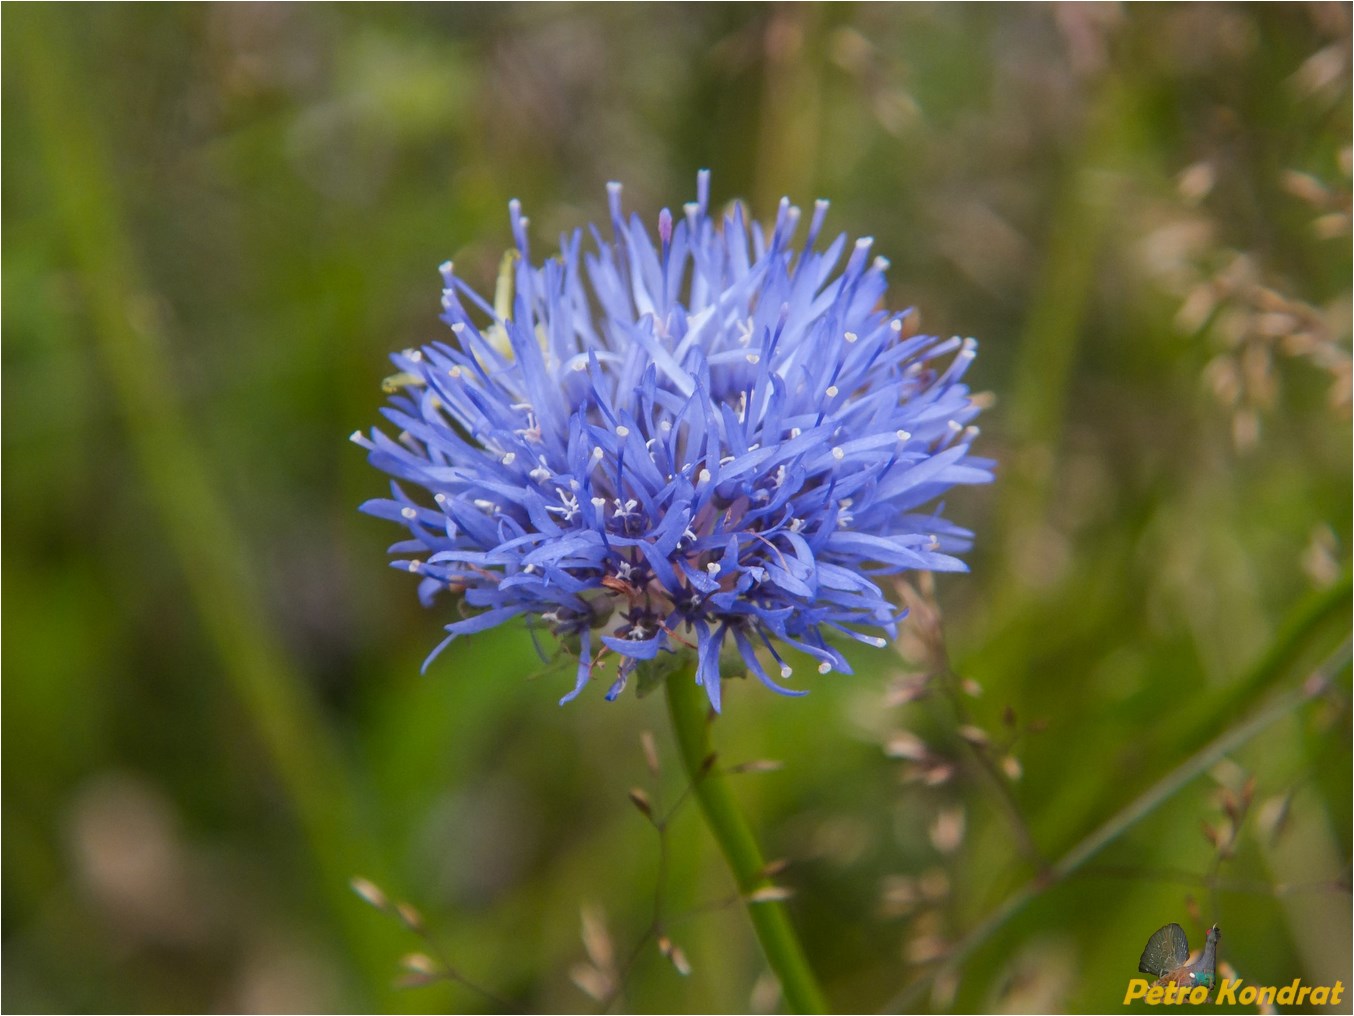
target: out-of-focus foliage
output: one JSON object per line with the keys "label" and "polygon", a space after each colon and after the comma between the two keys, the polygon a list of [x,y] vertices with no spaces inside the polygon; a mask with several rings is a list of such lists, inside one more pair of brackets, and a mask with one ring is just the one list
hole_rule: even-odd
{"label": "out-of-focus foliage", "polygon": [[[1251,983],[1350,981],[1350,680],[1337,648],[1347,636],[1350,529],[1350,30],[1348,5],[242,5],[5,6],[3,88],[4,1001],[8,1011],[495,1009],[459,983],[392,990],[401,955],[427,947],[347,889],[357,873],[416,905],[457,971],[520,1009],[594,1011],[583,984],[624,1010],[743,1010],[776,1005],[744,914],[724,905],[732,884],[693,811],[666,829],[665,931],[692,967],[686,978],[650,939],[660,839],[625,797],[637,784],[671,804],[681,792],[659,696],[555,705],[568,678],[543,675],[525,631],[476,636],[417,673],[443,621],[418,607],[411,578],[385,567],[386,527],[355,512],[382,484],[345,435],[375,420],[388,351],[440,336],[436,265],[448,257],[486,290],[507,240],[506,200],[522,198],[539,243],[598,215],[605,180],[625,180],[628,205],[649,216],[689,198],[696,168],[712,168],[716,200],[833,199],[830,227],[873,237],[892,264],[892,302],[916,305],[924,329],[981,338],[973,384],[994,394],[979,449],[1002,463],[997,484],[955,496],[948,513],[980,534],[972,573],[937,585],[952,680],[915,684],[941,667],[936,624],[914,626],[900,654],[857,647],[860,674],[816,681],[808,699],[788,702],[735,681],[715,735],[728,763],[776,757],[785,767],[738,778],[769,855],[788,858],[793,914],[836,1009],[1101,1010],[1117,1007],[1146,938],[1162,923],[1224,927],[1222,957]],[[1174,792],[978,942],[964,937],[1036,875],[1208,743],[1294,688],[1334,650],[1332,684]],[[910,996],[899,994],[964,941],[977,947]],[[661,778],[648,775],[640,731],[656,731]]]}

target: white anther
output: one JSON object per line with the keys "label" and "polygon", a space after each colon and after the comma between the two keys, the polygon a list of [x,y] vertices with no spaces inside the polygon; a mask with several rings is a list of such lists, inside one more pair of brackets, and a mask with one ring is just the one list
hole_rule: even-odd
{"label": "white anther", "polygon": [[835,385],[831,385],[826,390],[825,394],[830,398],[835,398],[839,393],[839,388]]}
{"label": "white anther", "polygon": [[864,638],[865,643],[876,648],[883,648],[886,644],[885,639],[875,636],[868,636]]}
{"label": "white anther", "polygon": [[517,455],[513,452],[507,452],[501,459],[501,464],[506,465],[504,466],[511,465],[515,460]]}
{"label": "white anther", "polygon": [[412,573],[417,573],[420,569],[423,563],[417,560],[413,560],[408,563],[408,571]]}
{"label": "white anther", "polygon": [[715,576],[719,574],[721,567],[719,563],[715,562],[709,562],[705,567],[705,569],[710,576]]}
{"label": "white anther", "polygon": [[858,339],[858,335],[850,330],[844,333],[844,340],[849,344],[855,343]]}
{"label": "white anther", "polygon": [[963,431],[963,426],[954,420],[948,420],[948,428],[955,433],[959,433]]}
{"label": "white anther", "polygon": [[904,442],[908,441],[911,437],[911,433],[903,429],[896,430],[896,436],[899,441]]}
{"label": "white anther", "polygon": [[672,421],[665,419],[659,422],[659,428],[664,434],[672,430]]}
{"label": "white anther", "polygon": [[835,460],[840,461],[844,459],[845,455],[844,449],[839,446],[832,448],[831,453]]}
{"label": "white anther", "polygon": [[443,505],[448,501],[447,496],[443,493],[440,492],[434,495],[434,499],[437,504]]}
{"label": "white anther", "polygon": [[894,318],[889,325],[890,329],[896,333],[900,333],[903,328],[903,323],[901,319]]}
{"label": "white anther", "polygon": [[530,471],[529,476],[534,479],[540,482],[544,482],[550,478],[551,474],[550,470],[542,466],[537,466]]}
{"label": "white anther", "polygon": [[556,490],[560,498],[562,507],[547,506],[545,511],[563,516],[564,521],[570,521],[579,512],[579,505],[576,497],[571,493],[557,486]]}
{"label": "white anther", "polygon": [[782,664],[780,670],[780,675],[783,679],[787,679],[791,677],[793,673],[793,669],[787,664]]}
{"label": "white anther", "polygon": [[360,444],[364,441],[364,436],[360,430],[356,430],[350,435],[349,440],[354,443]]}
{"label": "white anther", "polygon": [[459,336],[465,331],[465,323],[460,321],[454,323],[450,326],[452,331]]}
{"label": "white anther", "polygon": [[405,518],[411,520],[417,518],[417,511],[413,508],[407,506],[401,509],[401,515]]}
{"label": "white anther", "polygon": [[573,362],[572,370],[576,372],[584,372],[587,368],[587,364],[585,360],[580,359]]}
{"label": "white anther", "polygon": [[606,499],[601,497],[594,497],[590,500],[594,507],[600,510],[604,508],[606,503]]}
{"label": "white anther", "polygon": [[759,363],[760,355],[756,353],[748,353],[745,358],[749,364],[755,364]]}
{"label": "white anther", "polygon": [[473,502],[476,507],[483,511],[492,512],[498,507],[495,502],[485,499],[475,499]]}
{"label": "white anther", "polygon": [[712,475],[708,469],[702,469],[698,475],[699,482],[706,483],[710,482]]}
{"label": "white anther", "polygon": [[623,438],[627,437],[630,432],[628,428],[622,425],[616,428],[616,433],[618,437]]}
{"label": "white anther", "polygon": [[789,437],[792,439],[798,438],[802,433],[801,429],[797,427],[792,427],[789,432]]}
{"label": "white anther", "polygon": [[449,377],[456,379],[460,379],[463,373],[461,366],[452,366],[447,372]]}
{"label": "white anther", "polygon": [[828,673],[832,670],[832,665],[827,661],[823,661],[818,666],[818,672],[824,675]]}
{"label": "white anther", "polygon": [[416,349],[404,350],[404,356],[412,362],[421,362],[423,358],[421,350]]}

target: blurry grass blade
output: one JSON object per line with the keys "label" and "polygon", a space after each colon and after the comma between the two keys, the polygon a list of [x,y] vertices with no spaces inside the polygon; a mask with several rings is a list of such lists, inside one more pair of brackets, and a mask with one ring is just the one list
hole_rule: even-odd
{"label": "blurry grass blade", "polygon": [[[71,37],[59,9],[37,5],[6,19],[47,172],[47,185],[85,296],[95,344],[121,412],[150,497],[230,687],[243,706],[302,821],[338,923],[363,942],[370,934],[367,916],[357,917],[343,888],[353,870],[371,863],[356,823],[339,753],[301,676],[288,659],[262,605],[266,602],[248,568],[249,553],[209,467],[211,461],[188,431],[167,357],[168,344],[140,267],[140,260],[124,225],[102,126],[93,113],[99,90],[84,80],[84,59],[67,51]],[[357,954],[372,963],[370,984],[383,983],[382,961],[362,947]]]}
{"label": "blurry grass blade", "polygon": [[960,964],[1050,885],[1057,884],[1081,869],[1088,861],[1222,759],[1323,693],[1332,678],[1350,666],[1351,643],[1346,640],[1320,664],[1315,673],[1299,687],[1277,696],[1268,706],[1248,719],[1224,731],[1185,760],[1082,839],[1055,862],[1047,873],[1014,892],[984,919],[970,930],[946,957],[945,964],[921,976],[898,993],[883,1009],[888,1012],[908,1011],[927,986],[958,969]]}

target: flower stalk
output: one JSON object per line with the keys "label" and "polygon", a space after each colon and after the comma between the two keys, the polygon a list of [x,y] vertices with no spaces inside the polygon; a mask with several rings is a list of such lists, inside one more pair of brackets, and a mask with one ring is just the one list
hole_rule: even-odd
{"label": "flower stalk", "polygon": [[772,887],[765,862],[750,827],[731,790],[726,776],[714,765],[709,733],[714,714],[705,692],[696,681],[694,665],[671,674],[665,683],[666,702],[682,760],[703,816],[731,870],[767,960],[779,980],[786,1005],[796,1013],[824,1013],[829,1010],[782,902],[778,899],[751,899],[758,891]]}

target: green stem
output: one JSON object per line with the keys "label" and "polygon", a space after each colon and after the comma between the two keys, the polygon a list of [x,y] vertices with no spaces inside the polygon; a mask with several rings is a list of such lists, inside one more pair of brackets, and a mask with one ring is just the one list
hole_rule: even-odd
{"label": "green stem", "polygon": [[709,734],[712,716],[704,690],[694,682],[693,668],[685,668],[670,675],[665,683],[669,712],[683,762],[704,818],[732,871],[768,963],[778,977],[787,1006],[797,1013],[824,1013],[829,1010],[781,901],[771,900],[754,902],[748,898],[760,889],[772,886],[764,861],[751,830],[732,793],[727,778],[714,766]]}

